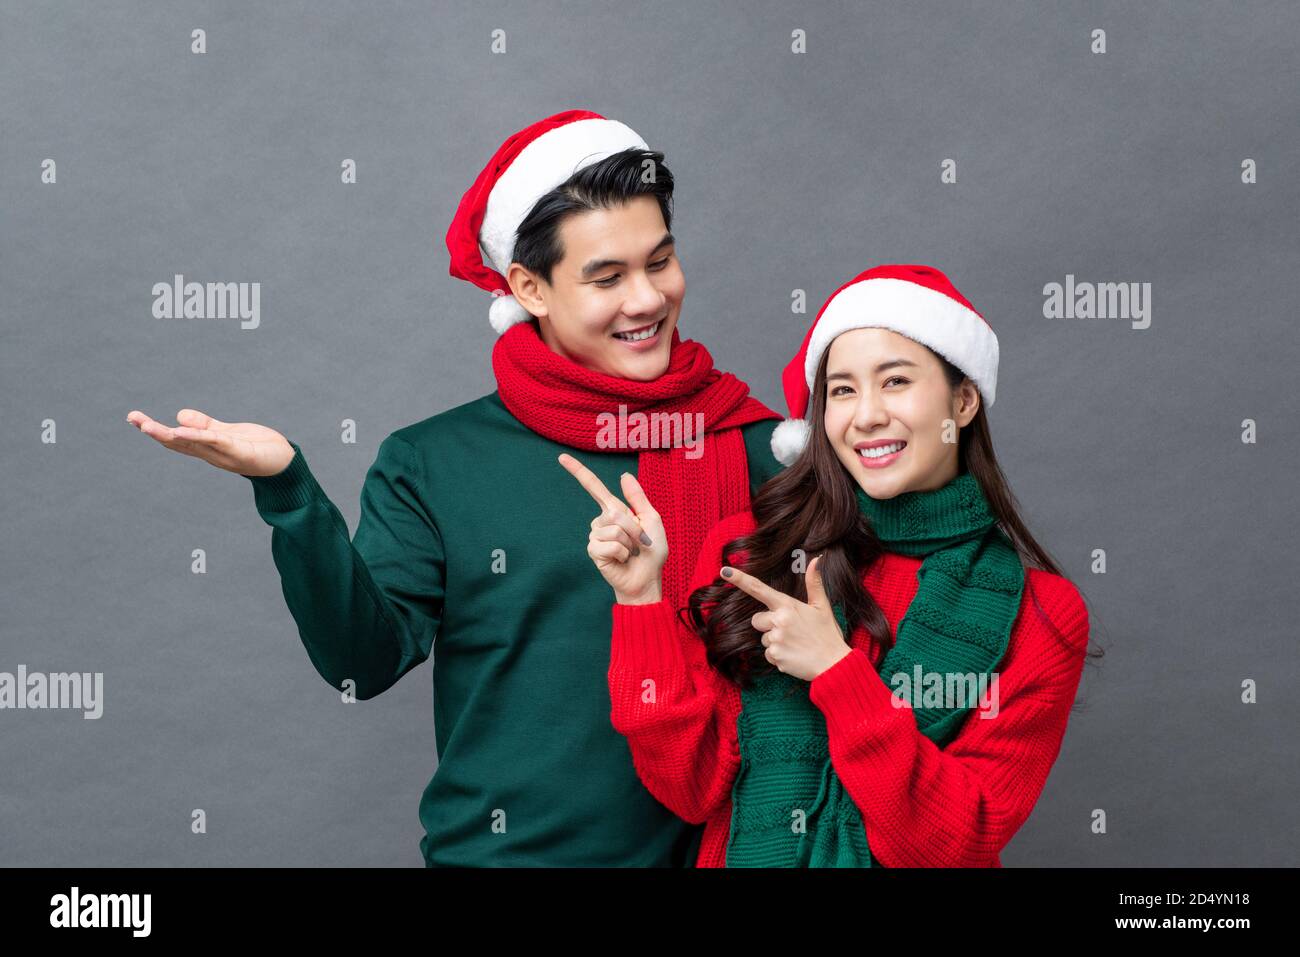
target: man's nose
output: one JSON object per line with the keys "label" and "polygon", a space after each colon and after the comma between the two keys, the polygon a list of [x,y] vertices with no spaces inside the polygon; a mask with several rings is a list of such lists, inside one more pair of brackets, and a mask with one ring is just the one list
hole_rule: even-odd
{"label": "man's nose", "polygon": [[625,304],[625,311],[634,315],[659,315],[666,298],[650,279],[649,274],[642,270],[629,274],[629,294]]}

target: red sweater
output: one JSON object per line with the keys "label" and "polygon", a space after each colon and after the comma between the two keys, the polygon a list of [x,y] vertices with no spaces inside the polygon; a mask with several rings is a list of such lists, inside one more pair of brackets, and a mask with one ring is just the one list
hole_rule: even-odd
{"label": "red sweater", "polygon": [[[985,719],[976,709],[943,751],[918,730],[910,707],[894,707],[892,690],[876,670],[918,588],[919,559],[888,552],[869,568],[862,579],[890,622],[888,646],[857,628],[851,642],[854,650],[811,682],[810,699],[824,713],[833,768],[861,812],[873,856],[887,867],[1001,867],[999,854],[1031,812],[1059,751],[1079,681],[1089,630],[1088,612],[1076,588],[1066,579],[1038,569],[1027,569],[1024,594],[1005,657],[998,665],[997,716]],[[637,773],[653,797],[686,821],[705,824],[697,867],[724,867],[731,812],[730,792],[740,764],[736,724],[741,708],[740,690],[707,665],[704,642],[677,619],[666,601],[643,605],[614,605],[609,682],[612,726],[627,738]],[[718,522],[704,542],[690,588],[717,582],[724,542],[755,529],[753,517],[747,510]],[[1034,596],[1063,637],[1054,636],[1034,604]],[[643,702],[647,679],[654,680],[654,702]]]}

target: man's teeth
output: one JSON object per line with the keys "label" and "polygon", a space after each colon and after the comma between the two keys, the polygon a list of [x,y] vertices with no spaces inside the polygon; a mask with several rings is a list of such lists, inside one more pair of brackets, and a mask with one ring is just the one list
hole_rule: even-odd
{"label": "man's teeth", "polygon": [[904,447],[905,443],[899,442],[888,445],[875,448],[865,448],[857,450],[860,456],[870,458],[878,458],[899,451]]}
{"label": "man's teeth", "polygon": [[650,338],[656,334],[662,322],[656,322],[655,324],[642,331],[634,333],[614,333],[615,337],[628,341],[638,341]]}

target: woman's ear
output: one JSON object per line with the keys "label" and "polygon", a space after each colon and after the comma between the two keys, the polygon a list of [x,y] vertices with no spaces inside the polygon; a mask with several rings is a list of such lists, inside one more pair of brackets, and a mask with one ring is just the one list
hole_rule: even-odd
{"label": "woman's ear", "polygon": [[968,425],[973,419],[977,413],[980,405],[981,399],[977,388],[969,378],[965,378],[959,386],[956,393],[954,403],[955,403],[954,418],[959,428]]}

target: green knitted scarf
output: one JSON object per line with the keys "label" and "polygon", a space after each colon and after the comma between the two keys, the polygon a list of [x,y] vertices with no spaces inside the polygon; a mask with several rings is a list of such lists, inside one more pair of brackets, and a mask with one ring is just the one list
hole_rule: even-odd
{"label": "green knitted scarf", "polygon": [[[966,471],[938,490],[906,492],[888,500],[874,500],[858,489],[858,504],[888,551],[924,559],[917,572],[918,590],[896,632],[896,641],[877,669],[891,690],[899,690],[912,706],[918,729],[941,748],[949,742],[979,700],[970,698],[971,685],[978,694],[1006,651],[1026,578],[1018,553],[997,524],[977,479]],[[742,708],[737,724],[741,763],[732,792],[732,817],[726,855],[727,867],[880,867],[872,857],[860,812],[836,775],[829,755],[824,715],[809,699],[807,682],[773,670],[742,691]],[[837,602],[833,610],[847,641],[849,632],[842,607]],[[943,691],[960,688],[964,698]],[[901,675],[910,683],[905,687],[894,678]]]}

